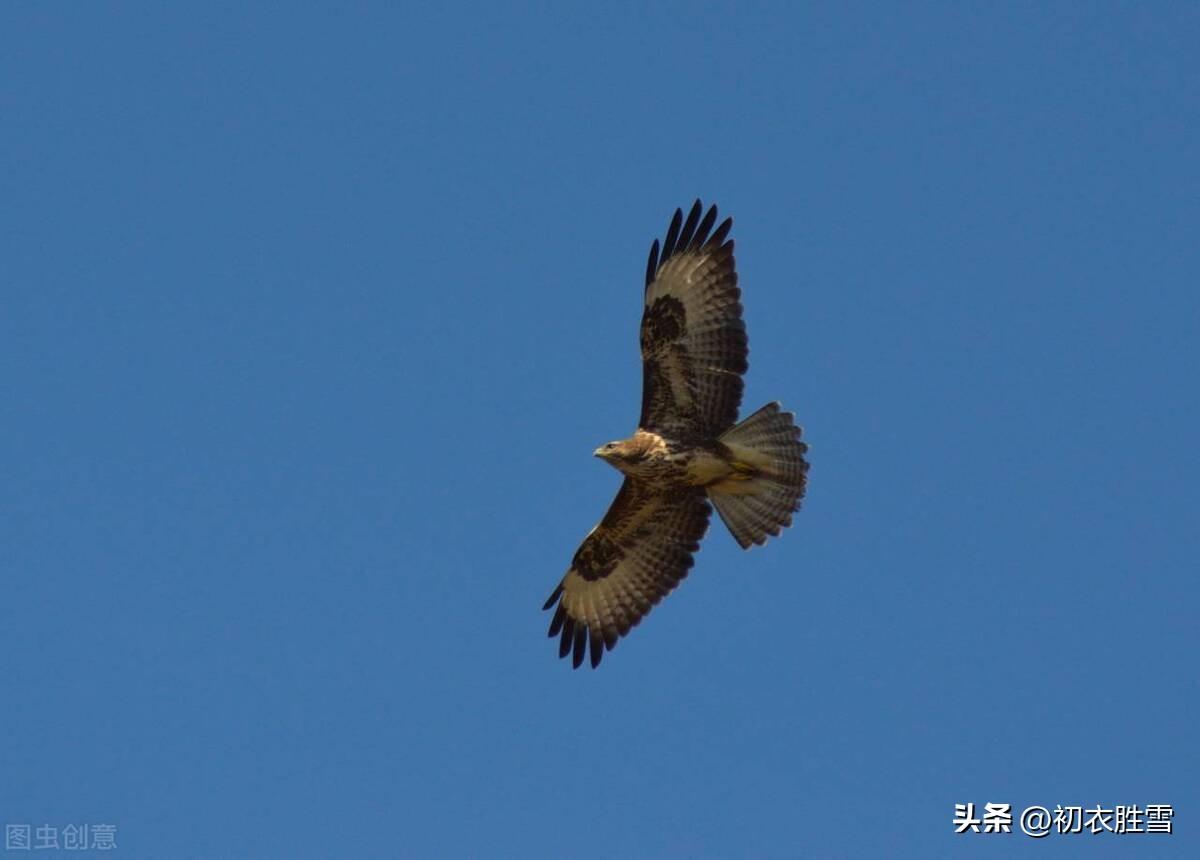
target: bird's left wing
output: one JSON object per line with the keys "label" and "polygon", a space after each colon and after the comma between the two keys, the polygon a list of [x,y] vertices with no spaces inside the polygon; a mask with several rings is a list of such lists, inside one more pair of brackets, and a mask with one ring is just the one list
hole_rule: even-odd
{"label": "bird's left wing", "polygon": [[657,240],[652,244],[647,265],[643,316],[640,333],[643,368],[643,400],[639,426],[679,439],[716,437],[736,422],[743,391],[742,375],[747,370],[748,342],[742,315],[732,240],[727,240],[733,221],[728,218],[713,230],[718,211],[714,205],[701,220],[702,206],[698,199],[684,221],[682,210],[676,210],[661,247]]}
{"label": "bird's left wing", "polygon": [[549,630],[549,637],[560,636],[560,658],[572,652],[574,667],[580,667],[589,643],[592,668],[598,665],[605,649],[609,650],[685,577],[693,564],[693,556],[707,528],[711,510],[702,489],[686,489],[663,493],[641,482],[627,477],[605,517],[590,533],[576,552],[569,571],[544,606],[547,611],[557,605]]}

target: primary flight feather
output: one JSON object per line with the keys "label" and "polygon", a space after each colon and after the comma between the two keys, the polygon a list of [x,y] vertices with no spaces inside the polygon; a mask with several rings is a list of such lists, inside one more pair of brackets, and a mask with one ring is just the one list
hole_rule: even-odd
{"label": "primary flight feather", "polygon": [[580,545],[568,571],[543,608],[555,609],[548,636],[560,637],[559,654],[579,668],[590,648],[591,667],[687,575],[709,523],[712,504],[741,547],[759,544],[789,526],[806,488],[806,446],[792,416],[771,402],[737,424],[748,352],[728,217],[716,229],[717,206],[705,213],[698,199],[686,217],[677,209],[662,244],[655,240],[649,253],[640,337],[643,366],[643,397],[638,429],[630,438],[601,446],[594,453],[625,474],[624,482],[605,516]]}

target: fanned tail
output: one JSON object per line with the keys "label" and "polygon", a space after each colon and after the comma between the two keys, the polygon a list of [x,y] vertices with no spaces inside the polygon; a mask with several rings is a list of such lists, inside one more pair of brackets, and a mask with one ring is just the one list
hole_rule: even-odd
{"label": "fanned tail", "polygon": [[781,411],[779,402],[766,405],[724,433],[719,440],[728,450],[731,462],[736,471],[733,476],[708,488],[708,495],[721,518],[741,547],[747,548],[752,544],[763,544],[768,536],[775,536],[792,523],[792,513],[797,510],[805,493],[808,464],[804,457],[808,446],[800,440],[802,430],[794,424],[794,415]]}

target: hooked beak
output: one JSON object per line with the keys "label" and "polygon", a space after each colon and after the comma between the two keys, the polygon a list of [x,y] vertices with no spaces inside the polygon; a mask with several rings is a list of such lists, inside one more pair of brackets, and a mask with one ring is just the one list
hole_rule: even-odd
{"label": "hooked beak", "polygon": [[603,459],[607,459],[605,450],[603,446],[599,447],[593,452],[594,456]]}

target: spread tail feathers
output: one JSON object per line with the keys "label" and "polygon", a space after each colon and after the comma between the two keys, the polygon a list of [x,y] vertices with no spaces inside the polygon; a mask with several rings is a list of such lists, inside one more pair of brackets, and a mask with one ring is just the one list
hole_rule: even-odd
{"label": "spread tail feathers", "polygon": [[801,429],[794,424],[792,414],[780,411],[779,403],[769,403],[724,433],[719,440],[728,450],[736,474],[708,488],[708,494],[722,520],[742,547],[764,543],[767,537],[778,535],[783,527],[790,526],[793,512],[798,509],[805,492],[808,464],[804,457],[808,445],[800,441]]}

